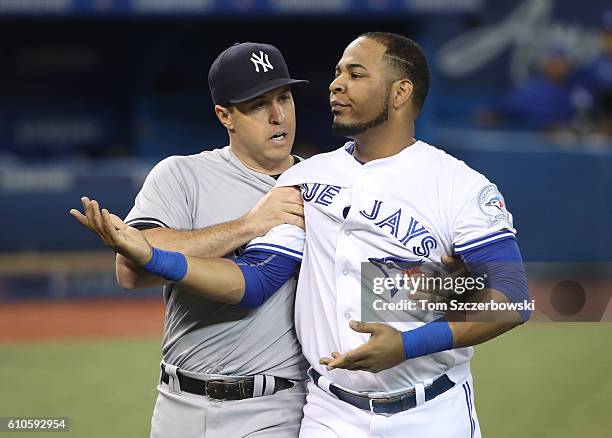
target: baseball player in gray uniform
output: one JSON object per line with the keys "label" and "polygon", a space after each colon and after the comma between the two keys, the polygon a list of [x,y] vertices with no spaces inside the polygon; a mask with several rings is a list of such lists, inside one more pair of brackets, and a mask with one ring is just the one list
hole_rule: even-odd
{"label": "baseball player in gray uniform", "polygon": [[[275,185],[277,176],[299,159],[290,154],[295,134],[295,111],[290,84],[307,81],[291,79],[283,56],[276,47],[265,44],[243,43],[232,46],[218,56],[209,71],[209,83],[218,119],[228,131],[230,143],[227,147],[189,156],[173,156],[162,161],[151,170],[125,222],[144,232],[148,241],[167,250],[179,250],[195,256],[216,257],[226,255],[282,222],[304,227],[300,193],[293,189],[276,189],[266,195]],[[274,297],[256,309],[242,308],[211,300],[145,271],[118,254],[116,266],[119,284],[129,289],[165,284],[163,296],[166,308],[159,393],[152,418],[151,437],[289,437],[298,435],[305,397],[306,364],[296,337],[293,320],[296,280],[292,278],[285,282]],[[73,209],[70,213],[93,232],[86,216]],[[82,198],[84,209],[89,212],[98,203]]]}
{"label": "baseball player in gray uniform", "polygon": [[[528,320],[530,315],[528,285],[510,214],[497,187],[464,163],[414,137],[414,122],[427,96],[429,76],[425,55],[415,42],[400,35],[376,32],[363,34],[348,45],[335,69],[336,75],[329,88],[335,131],[354,140],[336,150],[313,157],[287,171],[279,179],[277,186],[302,186],[308,232],[291,225],[278,225],[265,236],[251,241],[242,256],[233,260],[192,257],[151,247],[139,232],[96,206],[87,215],[103,225],[97,231],[107,240],[107,244],[148,270],[220,301],[255,308],[274,298],[279,285],[300,269],[295,312],[296,330],[311,368],[301,437],[344,437],[481,437],[476,413],[470,364],[474,345],[488,341]],[[484,288],[471,295],[468,304],[485,305],[474,320],[452,308],[431,320],[423,320],[406,313],[406,319],[366,323],[358,320],[363,306],[361,264],[370,259],[439,263],[446,254],[460,257],[473,277],[485,279]],[[489,304],[500,305],[501,312],[494,309]]]}

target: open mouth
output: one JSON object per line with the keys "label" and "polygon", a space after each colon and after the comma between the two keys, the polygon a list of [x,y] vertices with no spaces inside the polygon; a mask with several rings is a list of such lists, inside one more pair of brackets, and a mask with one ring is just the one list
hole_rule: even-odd
{"label": "open mouth", "polygon": [[271,140],[281,142],[285,140],[287,136],[287,133],[285,132],[279,132],[270,137]]}

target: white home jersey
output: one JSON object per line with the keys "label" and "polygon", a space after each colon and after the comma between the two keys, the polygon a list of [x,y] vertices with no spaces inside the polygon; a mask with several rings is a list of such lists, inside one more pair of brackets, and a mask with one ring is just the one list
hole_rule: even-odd
{"label": "white home jersey", "polygon": [[[410,360],[390,369],[377,373],[336,369],[328,372],[318,359],[335,351],[344,353],[368,341],[369,335],[355,332],[348,325],[349,320],[361,320],[361,263],[374,258],[394,257],[398,259],[440,263],[442,255],[460,254],[465,251],[513,235],[512,219],[497,188],[482,175],[448,154],[420,140],[396,155],[361,164],[352,156],[353,142],[330,153],[318,155],[291,168],[282,175],[276,186],[301,185],[305,208],[306,234],[297,227],[284,225],[275,228],[268,234],[251,242],[246,250],[261,249],[300,257],[304,245],[296,298],[295,317],[296,328],[303,352],[312,367],[337,385],[353,391],[395,392],[428,381],[446,372],[455,382],[467,378],[473,348],[460,348]],[[403,331],[417,328],[425,322],[407,314],[401,322],[388,322],[397,329]]]}

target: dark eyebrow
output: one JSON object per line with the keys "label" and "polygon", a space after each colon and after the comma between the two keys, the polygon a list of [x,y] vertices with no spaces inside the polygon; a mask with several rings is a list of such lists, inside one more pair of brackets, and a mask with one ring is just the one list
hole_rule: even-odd
{"label": "dark eyebrow", "polygon": [[244,103],[250,108],[251,107],[253,107],[261,104],[265,104],[267,101],[268,100],[260,96],[257,97],[252,99]]}
{"label": "dark eyebrow", "polygon": [[[353,63],[351,64],[347,64],[346,67],[348,69],[357,68],[361,68],[365,70],[367,70],[367,69],[364,65],[357,63]],[[335,70],[339,70],[340,68],[340,64],[336,65]]]}
{"label": "dark eyebrow", "polygon": [[349,64],[348,63],[347,68],[361,68],[365,70],[367,70],[367,68],[361,64],[355,63],[351,64]]}

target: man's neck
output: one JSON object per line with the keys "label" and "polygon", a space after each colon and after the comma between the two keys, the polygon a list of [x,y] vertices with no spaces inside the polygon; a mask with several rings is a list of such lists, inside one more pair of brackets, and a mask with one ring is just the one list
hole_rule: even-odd
{"label": "man's neck", "polygon": [[230,143],[230,149],[239,160],[248,168],[253,171],[269,175],[279,175],[289,168],[295,163],[292,155],[289,155],[281,160],[266,160],[261,157],[254,157],[237,148],[234,148]]}
{"label": "man's neck", "polygon": [[416,142],[414,135],[414,124],[410,125],[409,129],[404,125],[389,126],[390,124],[385,123],[354,137],[355,144],[354,155],[360,162],[366,162],[395,155]]}

